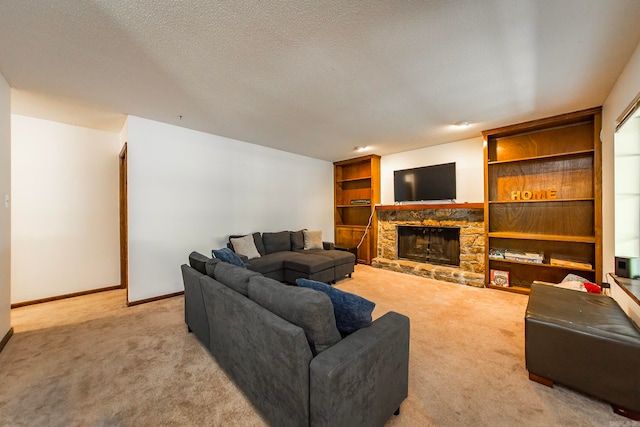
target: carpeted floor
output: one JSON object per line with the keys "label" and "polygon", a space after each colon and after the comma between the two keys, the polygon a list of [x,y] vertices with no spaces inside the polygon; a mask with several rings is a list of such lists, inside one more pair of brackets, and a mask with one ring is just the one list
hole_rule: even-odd
{"label": "carpeted floor", "polygon": [[[124,291],[118,290],[20,308],[12,310],[12,324],[16,332],[0,356],[0,426],[123,426],[162,425],[261,426],[264,421],[185,326],[182,296],[127,308]],[[341,281],[337,287],[363,296],[377,303],[374,318],[392,310],[405,314],[411,318],[411,339],[409,396],[402,406],[400,415],[389,420],[386,426],[631,426],[640,424],[614,414],[608,404],[561,387],[548,388],[528,380],[524,362],[523,320],[527,296],[445,283],[358,265],[353,279]],[[594,369],[603,361],[594,361]]]}

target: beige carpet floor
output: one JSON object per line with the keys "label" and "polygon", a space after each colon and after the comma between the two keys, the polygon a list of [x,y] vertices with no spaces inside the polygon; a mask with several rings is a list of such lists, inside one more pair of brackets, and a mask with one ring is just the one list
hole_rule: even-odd
{"label": "beige carpet floor", "polygon": [[[183,298],[179,297],[127,308],[124,291],[118,290],[14,309],[11,316],[15,334],[0,355],[0,426],[140,426],[163,425],[186,426],[262,426],[264,421],[192,334],[188,334],[184,323]],[[374,318],[392,310],[409,315],[411,322],[409,396],[402,406],[400,415],[389,420],[386,426],[632,426],[640,424],[614,414],[608,404],[562,387],[548,388],[528,380],[524,359],[524,313],[527,301],[526,296],[441,282],[357,265],[354,278],[341,281],[337,287],[361,295],[377,303]],[[594,369],[605,361],[594,361]]]}

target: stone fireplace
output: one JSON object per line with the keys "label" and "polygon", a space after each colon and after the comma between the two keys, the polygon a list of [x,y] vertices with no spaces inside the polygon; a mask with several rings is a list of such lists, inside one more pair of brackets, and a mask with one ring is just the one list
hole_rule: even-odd
{"label": "stone fireplace", "polygon": [[397,225],[397,250],[398,258],[443,265],[460,266],[460,244],[459,240],[460,232],[460,227],[443,227],[413,226]]}
{"label": "stone fireplace", "polygon": [[378,223],[378,237],[377,256],[371,263],[375,267],[483,288],[485,267],[484,262],[484,213],[482,204],[449,204],[435,205],[423,204],[421,205],[390,205],[377,207]]}

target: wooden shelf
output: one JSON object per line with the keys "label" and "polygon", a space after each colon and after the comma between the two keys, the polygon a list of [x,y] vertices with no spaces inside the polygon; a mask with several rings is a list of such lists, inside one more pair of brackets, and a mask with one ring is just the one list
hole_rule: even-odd
{"label": "wooden shelf", "polygon": [[573,198],[571,199],[547,199],[525,200],[492,200],[488,201],[488,204],[495,204],[516,203],[549,203],[572,202],[593,202],[596,200],[593,198]]}
{"label": "wooden shelf", "polygon": [[491,263],[495,262],[500,263],[512,264],[529,265],[537,267],[546,268],[566,270],[577,270],[589,272],[595,272],[595,270],[581,267],[570,267],[566,266],[554,265],[546,263],[534,263],[522,261],[503,259],[489,258],[489,262]]}
{"label": "wooden shelf", "polygon": [[[485,282],[488,287],[514,292],[529,293],[528,286],[536,280],[558,284],[571,271],[599,284],[602,280],[601,143],[600,139],[601,121],[601,107],[524,123],[483,131],[485,160],[484,170],[485,174]],[[491,248],[542,253],[546,262],[552,257],[586,260],[594,268],[572,267],[489,258]],[[490,285],[491,269],[508,271],[512,287]],[[533,196],[537,199],[513,200],[512,197]],[[550,194],[557,198],[545,198]]]}
{"label": "wooden shelf", "polygon": [[[377,215],[372,215],[375,211],[374,206],[380,202],[380,156],[370,155],[334,163],[334,220],[335,244],[344,247],[355,247],[362,243],[357,250],[357,258],[359,262],[369,264],[376,255],[377,249]],[[364,199],[371,201],[366,204],[351,204],[350,201]],[[371,224],[368,230],[366,229],[371,217]]]}
{"label": "wooden shelf", "polygon": [[566,242],[587,243],[595,243],[597,239],[593,236],[575,236],[557,235],[535,234],[531,234],[507,232],[489,232],[487,236],[494,238],[512,239],[535,240]]}
{"label": "wooden shelf", "polygon": [[594,154],[593,148],[588,150],[581,150],[563,153],[559,153],[546,155],[526,157],[516,159],[493,161],[489,161],[487,162],[489,166],[504,164],[519,162],[524,162],[542,160],[556,159],[564,157],[568,157],[581,156],[587,154]]}
{"label": "wooden shelf", "polygon": [[371,180],[372,178],[371,176],[367,176],[365,177],[360,177],[345,179],[341,179],[336,181],[336,183],[352,182],[359,181]]}

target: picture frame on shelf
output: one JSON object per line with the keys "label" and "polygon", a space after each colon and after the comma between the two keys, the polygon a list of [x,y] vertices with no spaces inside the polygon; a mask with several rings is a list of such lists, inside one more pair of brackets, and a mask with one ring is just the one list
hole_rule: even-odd
{"label": "picture frame on shelf", "polygon": [[508,287],[510,286],[510,275],[509,271],[490,269],[490,284],[497,286]]}

